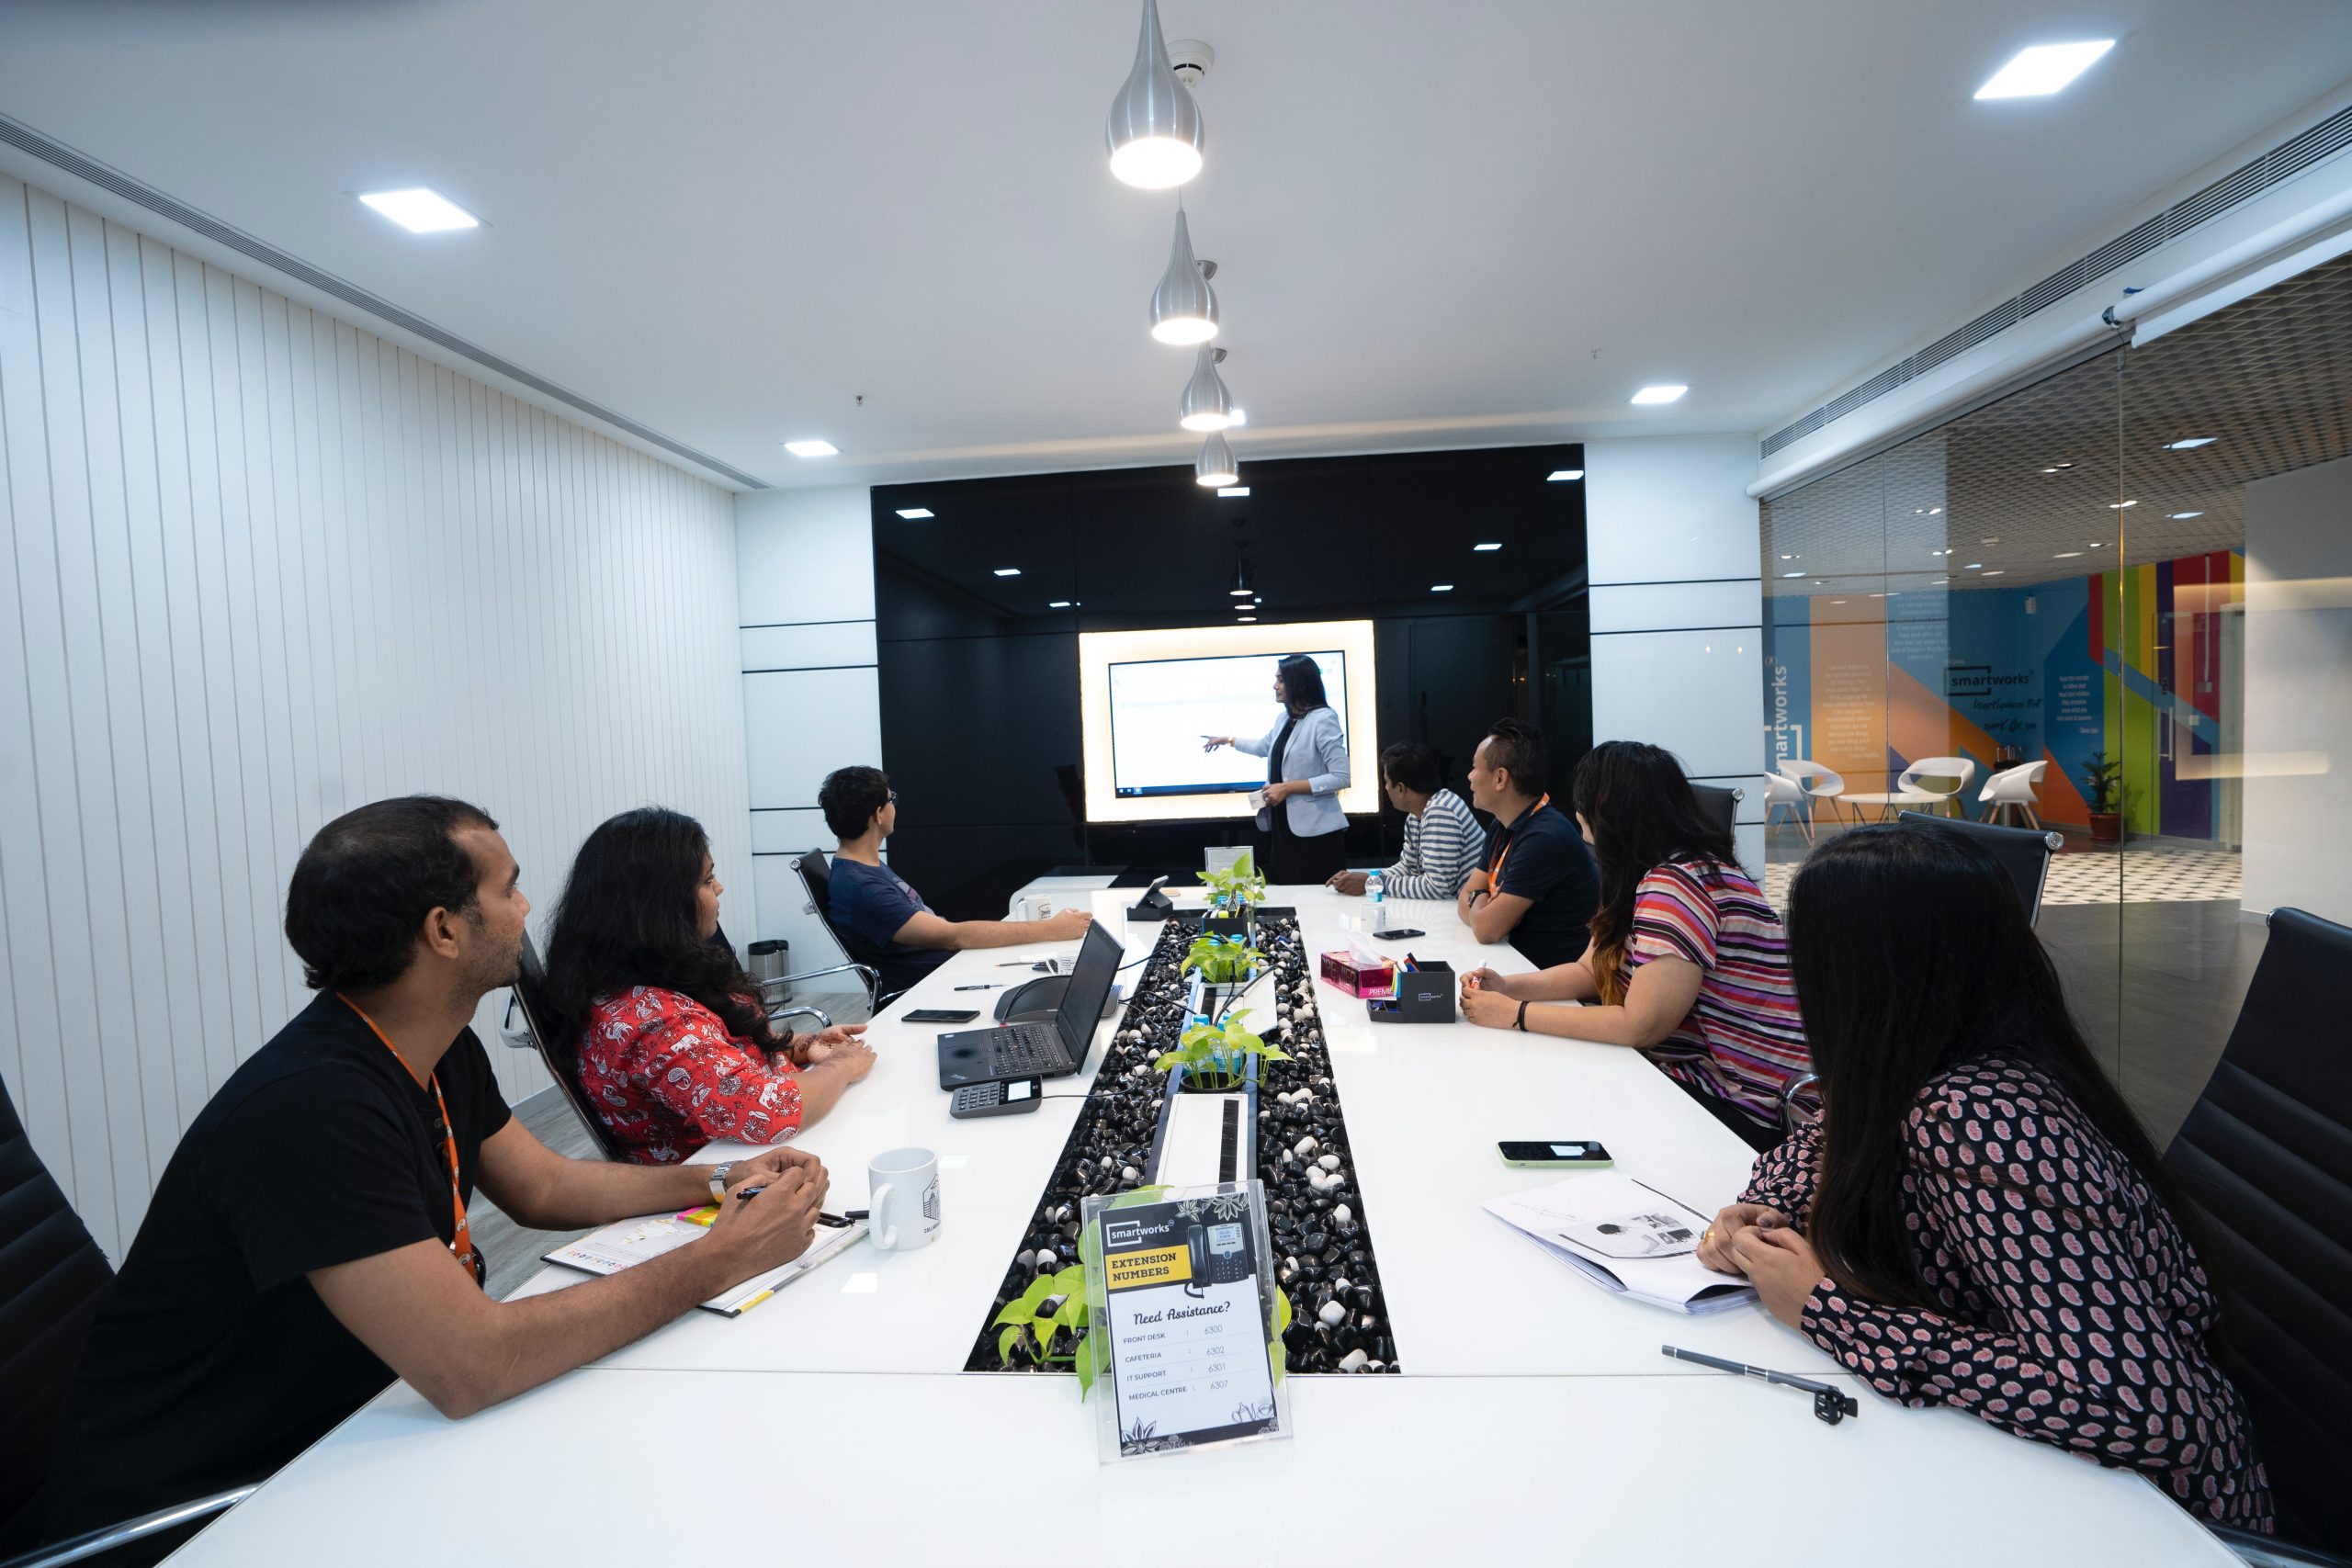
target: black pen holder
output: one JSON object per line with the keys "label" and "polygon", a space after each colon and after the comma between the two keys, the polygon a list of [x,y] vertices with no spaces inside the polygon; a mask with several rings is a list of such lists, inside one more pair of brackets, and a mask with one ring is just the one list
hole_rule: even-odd
{"label": "black pen holder", "polygon": [[1394,998],[1383,1000],[1367,1000],[1366,1005],[1369,1020],[1375,1023],[1449,1023],[1456,1021],[1457,976],[1449,964],[1430,961],[1410,970],[1397,968]]}

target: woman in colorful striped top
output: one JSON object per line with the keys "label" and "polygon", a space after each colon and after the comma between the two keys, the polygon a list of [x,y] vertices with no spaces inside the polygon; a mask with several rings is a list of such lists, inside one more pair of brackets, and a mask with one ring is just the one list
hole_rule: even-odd
{"label": "woman in colorful striped top", "polygon": [[[1453,901],[1482,856],[1486,835],[1467,804],[1445,786],[1438,754],[1426,745],[1402,741],[1385,748],[1380,758],[1383,786],[1390,803],[1406,815],[1402,855],[1382,873],[1385,897]],[[1360,895],[1366,890],[1368,874],[1344,870],[1333,875],[1326,885],[1344,894]]]}
{"label": "woman in colorful striped top", "polygon": [[[1579,763],[1573,784],[1573,809],[1600,866],[1600,897],[1587,953],[1573,963],[1508,978],[1482,967],[1463,979],[1462,1011],[1473,1022],[1639,1049],[1721,1122],[1760,1151],[1779,1140],[1781,1102],[1789,1083],[1811,1070],[1780,919],[1736,861],[1730,836],[1702,811],[1675,757],[1653,745],[1614,740],[1594,748]],[[1586,1007],[1530,1004],[1594,1001]]]}

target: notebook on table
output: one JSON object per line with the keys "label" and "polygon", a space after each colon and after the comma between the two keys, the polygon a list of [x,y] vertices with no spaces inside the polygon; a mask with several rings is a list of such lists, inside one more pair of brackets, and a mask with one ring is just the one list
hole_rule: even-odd
{"label": "notebook on table", "polygon": [[1676,1312],[1696,1315],[1732,1308],[1758,1299],[1755,1288],[1741,1278],[1716,1273],[1696,1259],[1696,1244],[1709,1219],[1645,1182],[1617,1172],[1594,1172],[1487,1201],[1484,1208],[1541,1246],[1547,1253],[1608,1291]]}
{"label": "notebook on table", "polygon": [[[546,1261],[601,1277],[615,1274],[705,1237],[713,1210],[706,1209],[645,1216],[617,1222],[542,1256]],[[701,1308],[731,1318],[750,1310],[797,1278],[831,1259],[866,1233],[866,1223],[857,1220],[845,1227],[820,1226],[806,1251],[791,1262],[754,1276],[699,1304]]]}

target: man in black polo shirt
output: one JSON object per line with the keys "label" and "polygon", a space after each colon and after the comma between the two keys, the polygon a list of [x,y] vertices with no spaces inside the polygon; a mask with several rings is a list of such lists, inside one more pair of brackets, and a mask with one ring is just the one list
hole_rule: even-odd
{"label": "man in black polo shirt", "polygon": [[1481,865],[1472,873],[1456,898],[1461,917],[1483,944],[1508,941],[1530,962],[1542,968],[1570,962],[1584,953],[1599,897],[1597,871],[1581,836],[1567,816],[1551,806],[1543,787],[1545,765],[1541,733],[1518,719],[1496,721],[1476,751],[1468,777],[1475,805],[1496,818]]}
{"label": "man in black polo shirt", "polygon": [[[828,1179],[813,1156],[778,1148],[728,1167],[646,1167],[561,1158],[511,1117],[470,1021],[481,997],[515,979],[527,903],[514,858],[488,816],[460,801],[411,796],[364,807],[325,826],[300,856],[287,896],[286,931],[318,997],[232,1075],[182,1138],[93,1326],[49,1470],[48,1531],[52,1540],[267,1476],[401,1376],[452,1418],[478,1411],[628,1343],[734,1283],[797,1257],[808,1246]],[[486,1296],[464,1211],[477,1187],[524,1226],[565,1230],[712,1201],[716,1170],[763,1191],[722,1208],[706,1238],[636,1269],[526,1300],[501,1303]],[[187,1538],[184,1529],[147,1544],[149,1558]]]}

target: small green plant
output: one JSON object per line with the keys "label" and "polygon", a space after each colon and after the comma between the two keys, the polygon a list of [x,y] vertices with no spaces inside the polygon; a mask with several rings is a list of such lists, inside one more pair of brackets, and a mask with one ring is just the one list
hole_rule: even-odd
{"label": "small green plant", "polygon": [[1265,961],[1265,955],[1243,938],[1203,934],[1195,939],[1187,953],[1181,972],[1199,971],[1205,984],[1220,986],[1234,984],[1250,978]]}
{"label": "small green plant", "polygon": [[2095,751],[2082,766],[2082,776],[2089,804],[2089,811],[2096,815],[2111,815],[2117,811],[2120,792],[2121,760],[2109,760],[2104,750]]}
{"label": "small green plant", "polygon": [[1021,1296],[1001,1308],[993,1322],[1002,1326],[999,1338],[1000,1361],[1012,1366],[1016,1350],[1025,1348],[1033,1360],[1042,1366],[1068,1365],[1079,1371],[1082,1385],[1091,1385],[1092,1359],[1080,1353],[1090,1317],[1083,1264],[1036,1276]]}
{"label": "small green plant", "polygon": [[1187,1080],[1201,1089],[1213,1091],[1235,1088],[1243,1081],[1247,1060],[1253,1055],[1266,1061],[1290,1061],[1292,1056],[1244,1027],[1248,1009],[1230,1013],[1222,1023],[1204,1021],[1193,1024],[1182,1034],[1177,1050],[1164,1054],[1152,1064],[1155,1070],[1163,1072],[1179,1066],[1184,1066]]}
{"label": "small green plant", "polygon": [[1252,856],[1245,852],[1230,867],[1213,871],[1204,870],[1197,874],[1207,888],[1213,902],[1219,907],[1239,912],[1263,901],[1267,881],[1254,870]]}

